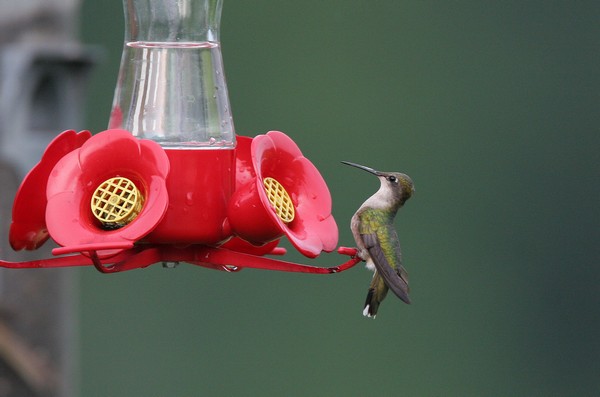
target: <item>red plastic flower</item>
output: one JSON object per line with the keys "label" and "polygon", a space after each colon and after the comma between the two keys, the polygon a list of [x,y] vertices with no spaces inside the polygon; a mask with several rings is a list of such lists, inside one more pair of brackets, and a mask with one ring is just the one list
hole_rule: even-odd
{"label": "red plastic flower", "polygon": [[309,257],[316,257],[322,251],[330,252],[335,249],[338,239],[338,229],[331,212],[331,197],[326,184],[316,167],[305,157],[295,143],[284,132],[272,131],[264,135],[259,135],[253,139],[248,152],[246,142],[238,139],[237,156],[237,180],[239,185],[230,202],[228,219],[234,233],[243,239],[255,245],[263,244],[285,235],[302,254]]}
{"label": "red plastic flower", "polygon": [[[46,221],[51,237],[65,248],[56,250],[62,254],[71,251],[106,250],[115,249],[132,244],[153,230],[163,217],[168,205],[168,196],[165,180],[169,171],[169,161],[163,149],[156,142],[134,138],[128,131],[115,129],[102,132],[92,137],[79,149],[71,152],[61,159],[53,169],[48,183]],[[122,225],[103,223],[101,218],[94,214],[99,208],[107,212],[127,205],[126,187],[119,184],[126,180],[129,188],[134,189],[140,209],[133,215],[133,219]],[[96,199],[100,206],[93,210],[91,204]]]}
{"label": "red plastic flower", "polygon": [[51,171],[61,158],[70,152],[82,146],[91,136],[90,131],[84,131],[77,133],[73,130],[67,130],[60,134],[50,142],[38,164],[25,177],[15,196],[12,213],[12,222],[9,233],[9,240],[13,249],[18,250],[26,249],[31,250],[39,248],[49,237],[46,225],[45,216],[47,201],[44,193]]}

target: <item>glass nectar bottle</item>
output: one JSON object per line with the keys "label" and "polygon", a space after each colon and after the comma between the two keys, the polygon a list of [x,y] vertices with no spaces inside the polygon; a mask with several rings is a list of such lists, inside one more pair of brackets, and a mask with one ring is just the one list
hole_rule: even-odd
{"label": "glass nectar bottle", "polygon": [[124,0],[125,28],[125,39],[122,57],[109,125],[110,128],[121,128],[129,131],[136,137],[154,140],[166,148],[194,149],[231,148],[235,145],[235,135],[223,65],[219,35],[222,0]]}

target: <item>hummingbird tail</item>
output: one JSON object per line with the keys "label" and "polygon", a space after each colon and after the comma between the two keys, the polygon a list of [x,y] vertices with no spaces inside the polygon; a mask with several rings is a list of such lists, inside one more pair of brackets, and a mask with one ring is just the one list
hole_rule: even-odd
{"label": "hummingbird tail", "polygon": [[381,277],[378,272],[375,272],[370,286],[367,295],[363,311],[363,315],[371,318],[375,318],[380,304],[384,299],[388,291],[388,288],[384,281]]}
{"label": "hummingbird tail", "polygon": [[375,318],[376,316],[379,305],[380,301],[379,303],[375,298],[374,300],[375,290],[374,288],[370,288],[367,295],[363,311],[363,315],[366,317]]}

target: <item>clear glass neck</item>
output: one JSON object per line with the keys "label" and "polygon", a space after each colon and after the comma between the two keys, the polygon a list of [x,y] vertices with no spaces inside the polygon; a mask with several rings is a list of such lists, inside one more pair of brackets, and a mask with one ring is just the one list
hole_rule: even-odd
{"label": "clear glass neck", "polygon": [[130,131],[137,137],[155,140],[166,148],[231,148],[235,146],[235,135],[223,65],[219,37],[219,28],[222,0],[123,0],[126,25],[123,52],[109,125],[110,128],[122,128]]}

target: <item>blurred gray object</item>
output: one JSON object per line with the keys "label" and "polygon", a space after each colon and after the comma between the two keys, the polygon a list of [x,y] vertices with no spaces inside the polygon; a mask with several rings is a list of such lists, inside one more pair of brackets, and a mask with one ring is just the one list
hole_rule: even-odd
{"label": "blurred gray object", "polygon": [[79,0],[0,0],[0,43],[12,43],[24,40],[56,41],[75,40],[78,24]]}
{"label": "blurred gray object", "polygon": [[[50,244],[35,252],[13,252],[8,243],[12,204],[16,190],[26,174],[39,160],[48,143],[64,129],[82,129],[85,82],[94,60],[94,51],[78,43],[76,37],[78,22],[79,0],[0,0],[0,187],[0,257],[9,260],[26,260],[51,256]],[[76,395],[76,312],[75,273],[72,269],[30,270],[12,270],[0,269],[0,397],[53,396],[66,397]],[[45,193],[44,187],[40,185],[40,195]]]}

